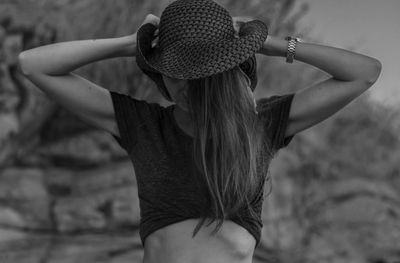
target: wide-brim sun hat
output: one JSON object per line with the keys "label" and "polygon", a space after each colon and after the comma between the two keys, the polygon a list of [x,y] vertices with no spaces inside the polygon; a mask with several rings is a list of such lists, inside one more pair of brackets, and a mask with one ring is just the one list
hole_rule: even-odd
{"label": "wide-brim sun hat", "polygon": [[158,27],[151,23],[144,24],[137,30],[136,61],[140,69],[156,83],[163,96],[170,101],[173,101],[166,88],[161,74],[176,79],[194,79],[203,78],[229,70],[239,65],[250,79],[252,92],[255,88],[257,83],[257,76],[256,71],[257,67],[255,54],[262,46],[268,36],[268,27],[261,21],[256,19],[243,23],[237,35],[235,31],[232,18],[227,10],[212,0],[176,0],[167,6],[161,14],[158,30],[158,45],[152,48],[151,44],[155,37],[154,32]]}

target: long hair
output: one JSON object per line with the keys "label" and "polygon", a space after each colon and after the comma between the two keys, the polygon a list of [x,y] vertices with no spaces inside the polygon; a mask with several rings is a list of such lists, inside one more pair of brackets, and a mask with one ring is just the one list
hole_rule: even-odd
{"label": "long hair", "polygon": [[248,209],[253,217],[257,215],[250,204],[262,183],[262,188],[267,177],[266,171],[257,171],[257,161],[260,157],[269,158],[273,155],[269,146],[265,144],[263,125],[258,119],[256,108],[256,102],[250,87],[250,78],[237,66],[230,70],[201,79],[188,80],[187,95],[189,113],[194,125],[193,156],[196,167],[202,175],[210,196],[211,207],[203,212],[202,220],[196,226],[193,233],[193,238],[202,226],[207,218],[211,218],[209,225],[217,219],[218,223],[212,234],[219,230],[223,223],[224,219],[228,219],[242,209]]}

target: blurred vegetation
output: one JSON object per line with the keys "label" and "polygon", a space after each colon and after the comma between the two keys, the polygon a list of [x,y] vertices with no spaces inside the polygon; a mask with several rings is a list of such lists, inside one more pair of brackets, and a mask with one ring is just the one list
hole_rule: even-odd
{"label": "blurred vegetation", "polygon": [[[111,136],[84,123],[52,101],[18,72],[16,65],[17,54],[23,50],[56,42],[84,39],[117,37],[133,33],[149,12],[160,16],[163,9],[173,1],[81,0],[0,0],[0,262],[31,262],[33,256],[39,262],[58,262],[60,257],[70,258],[72,262],[105,262],[141,262],[142,250],[138,238],[139,215],[136,183],[130,161]],[[292,142],[271,164],[273,179],[273,193],[266,198],[263,210],[264,227],[261,246],[255,251],[254,262],[393,262],[400,259],[400,198],[398,190],[400,186],[400,159],[398,110],[383,107],[370,101],[366,92],[330,118],[311,128],[296,135]],[[82,67],[75,72],[108,89],[123,92],[137,98],[168,105],[149,78],[143,75],[132,58],[114,58]],[[271,35],[300,35],[311,43],[319,40],[307,38],[309,32],[297,27],[297,21],[307,14],[308,6],[302,5],[295,9],[295,0],[251,0],[247,1],[217,0],[234,16],[250,16],[267,23]],[[297,91],[325,78],[327,74],[303,63],[286,64],[282,58],[258,56],[258,86],[255,93],[257,98]]]}

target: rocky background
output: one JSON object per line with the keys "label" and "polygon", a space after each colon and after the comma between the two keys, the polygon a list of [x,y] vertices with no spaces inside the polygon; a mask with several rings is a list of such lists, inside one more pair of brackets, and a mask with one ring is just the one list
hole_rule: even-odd
{"label": "rocky background", "polygon": [[[138,234],[139,210],[134,169],[126,154],[109,134],[91,127],[59,106],[19,73],[16,63],[18,52],[38,46],[63,41],[82,39],[119,37],[134,32],[148,13],[159,14],[172,1],[84,0],[0,0],[0,262],[75,263],[127,263],[142,262],[143,252]],[[319,124],[296,135],[290,145],[281,151],[271,164],[272,190],[264,201],[262,243],[254,254],[254,263],[279,262],[391,263],[400,262],[400,145],[398,136],[400,128],[399,109],[389,109],[369,101],[368,91],[335,115]],[[133,58],[114,58],[81,67],[76,72],[105,88],[126,93],[134,97],[168,106],[149,79],[140,72]],[[232,16],[247,15],[265,21],[270,27],[270,34],[278,35],[299,34],[312,43],[319,40],[307,38],[307,29],[296,28],[296,22],[307,13],[307,5],[294,11],[294,0],[255,0],[247,1],[223,0],[217,1],[228,9]],[[258,85],[256,96],[261,97],[295,91],[328,77],[325,73],[302,63],[286,64],[282,58],[258,57]]]}

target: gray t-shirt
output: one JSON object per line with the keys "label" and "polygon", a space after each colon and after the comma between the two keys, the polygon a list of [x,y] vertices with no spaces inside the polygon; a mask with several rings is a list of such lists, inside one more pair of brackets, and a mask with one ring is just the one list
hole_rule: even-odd
{"label": "gray t-shirt", "polygon": [[[147,236],[158,229],[171,224],[191,218],[201,218],[201,212],[208,207],[207,189],[199,173],[195,171],[191,156],[192,150],[192,137],[185,133],[177,124],[173,115],[174,105],[163,107],[156,103],[149,103],[143,100],[139,100],[121,93],[110,91],[115,113],[115,117],[121,137],[113,135],[120,145],[128,154],[133,164],[137,182],[140,211],[140,227],[139,232],[143,246]],[[261,98],[257,102],[257,109],[260,120],[264,122],[266,135],[272,144],[274,152],[288,145],[294,136],[283,137],[287,126],[290,108],[294,93]],[[257,247],[260,241],[262,225],[261,214],[263,199],[263,185],[260,185],[260,189],[252,204],[257,212],[257,218],[252,218],[247,211],[242,211],[239,217],[230,219],[248,230],[255,238]],[[269,162],[259,164],[260,172],[267,173]]]}

